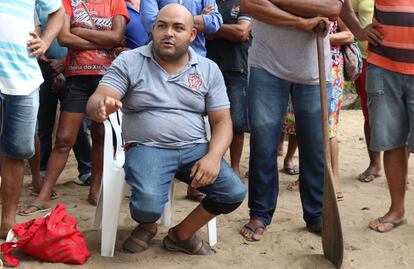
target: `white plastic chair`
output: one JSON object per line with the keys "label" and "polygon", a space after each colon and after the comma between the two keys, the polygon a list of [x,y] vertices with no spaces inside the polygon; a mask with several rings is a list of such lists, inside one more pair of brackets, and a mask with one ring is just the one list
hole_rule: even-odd
{"label": "white plastic chair", "polygon": [[[98,229],[101,227],[101,256],[112,257],[114,253],[119,215],[121,207],[122,201],[130,188],[124,179],[125,177],[123,166],[125,159],[125,155],[122,146],[123,142],[121,129],[122,117],[122,113],[119,111],[110,115],[108,120],[104,122],[105,133],[104,144],[103,173],[101,189],[95,217],[94,227]],[[168,198],[168,202],[165,206],[164,212],[160,220],[161,225],[166,226],[170,226],[172,217],[172,205],[174,190],[174,183],[171,183]],[[209,245],[214,246],[217,242],[216,217],[207,224]],[[115,136],[115,149],[113,145],[113,133]]]}

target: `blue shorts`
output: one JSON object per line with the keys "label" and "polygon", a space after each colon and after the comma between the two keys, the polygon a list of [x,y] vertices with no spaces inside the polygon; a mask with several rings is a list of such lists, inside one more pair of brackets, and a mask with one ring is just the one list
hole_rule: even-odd
{"label": "blue shorts", "polygon": [[1,104],[0,109],[0,156],[16,159],[27,159],[32,157],[35,152],[34,139],[37,116],[39,105],[39,91],[35,90],[31,94],[26,96],[8,95],[0,93],[0,100]]}
{"label": "blue shorts", "polygon": [[233,129],[235,133],[249,132],[248,122],[247,101],[247,74],[239,72],[231,71],[222,71],[223,75],[227,89],[227,92],[230,103],[230,108],[231,116],[233,123]]}
{"label": "blue shorts", "polygon": [[395,149],[404,146],[408,143],[412,151],[414,148],[414,136],[409,134],[414,132],[414,75],[407,75],[390,71],[371,64],[367,68],[367,78],[366,89],[368,100],[369,119],[371,130],[371,140],[370,149],[373,151],[385,151]]}
{"label": "blue shorts", "polygon": [[[133,219],[139,222],[154,222],[159,219],[164,210],[164,206],[168,199],[169,186],[174,178],[189,184],[191,183],[190,173],[193,166],[197,161],[207,154],[208,150],[209,144],[205,143],[182,149],[168,149],[158,148],[141,145],[132,146],[126,152],[126,156],[124,168],[125,172],[125,179],[132,188],[132,194],[130,200],[130,210]],[[205,193],[208,198],[215,202],[229,204],[237,203],[243,201],[247,190],[246,186],[242,182],[229,165],[222,158],[219,175],[212,185],[199,188],[199,191]]]}

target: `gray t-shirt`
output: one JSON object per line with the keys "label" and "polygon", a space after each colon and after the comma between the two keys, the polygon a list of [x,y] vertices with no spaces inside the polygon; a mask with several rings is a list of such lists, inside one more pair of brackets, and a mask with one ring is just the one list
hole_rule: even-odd
{"label": "gray t-shirt", "polygon": [[[319,84],[319,78],[316,39],[316,34],[306,32],[302,30],[291,27],[274,26],[261,22],[257,20],[253,20],[252,27],[252,33],[253,37],[252,46],[249,51],[248,61],[250,66],[263,69],[277,77],[291,82],[309,85]],[[331,75],[331,67],[330,44],[327,36],[324,43],[325,47],[326,81],[330,81]]]}
{"label": "gray t-shirt", "polygon": [[178,74],[171,76],[157,63],[152,54],[152,42],[148,45],[132,50],[123,52],[117,57],[100,82],[100,85],[110,87],[121,95],[123,117],[122,129],[124,138],[126,143],[136,142],[144,145],[165,148],[180,148],[189,146],[199,143],[207,143],[206,132],[203,118],[207,111],[215,111],[229,108],[230,104],[227,95],[223,77],[217,65],[212,61],[197,54],[189,47],[190,59],[188,65]]}

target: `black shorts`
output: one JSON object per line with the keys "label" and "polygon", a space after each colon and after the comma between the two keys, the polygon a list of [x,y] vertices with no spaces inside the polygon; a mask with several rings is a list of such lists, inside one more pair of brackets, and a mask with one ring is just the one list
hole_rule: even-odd
{"label": "black shorts", "polygon": [[61,103],[61,111],[65,112],[86,113],[86,106],[90,96],[94,93],[102,77],[101,75],[80,75],[76,76],[71,76],[66,79],[65,89],[64,90]]}

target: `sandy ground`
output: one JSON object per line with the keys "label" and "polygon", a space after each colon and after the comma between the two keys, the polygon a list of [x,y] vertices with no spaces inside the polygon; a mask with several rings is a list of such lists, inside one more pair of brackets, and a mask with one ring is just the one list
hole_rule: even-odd
{"label": "sandy ground", "polygon": [[[129,210],[125,198],[121,213],[115,254],[114,258],[104,258],[99,255],[100,245],[100,232],[93,229],[92,224],[96,208],[89,205],[86,200],[88,188],[75,185],[71,181],[77,176],[76,163],[72,156],[55,189],[61,197],[52,203],[63,202],[67,207],[69,212],[77,218],[80,230],[85,234],[92,256],[86,264],[76,268],[248,268],[305,268],[334,268],[329,262],[325,261],[322,255],[321,238],[305,231],[299,195],[286,190],[287,184],[297,178],[280,173],[280,191],[277,209],[273,222],[267,229],[263,241],[254,243],[245,241],[238,233],[240,228],[248,219],[247,199],[239,209],[232,214],[218,217],[218,243],[215,248],[216,253],[208,257],[193,257],[178,253],[170,253],[162,248],[161,241],[167,232],[167,227],[161,227],[150,249],[141,254],[125,254],[119,248],[135,225],[129,216]],[[339,203],[345,240],[345,253],[343,268],[414,268],[414,257],[411,253],[414,246],[414,225],[410,223],[386,234],[379,234],[366,228],[368,221],[381,215],[388,209],[389,197],[384,176],[366,185],[356,180],[357,175],[366,168],[368,161],[362,130],[362,111],[343,111],[339,136],[340,142],[340,174],[345,200]],[[184,199],[186,185],[177,183],[174,203],[173,223],[177,223],[197,205]],[[43,263],[23,255],[23,260],[19,268],[43,268],[47,269],[58,268],[69,268],[69,265]],[[414,221],[414,199],[412,183],[407,192],[407,218]],[[246,146],[242,159],[242,175],[248,168],[248,146]],[[409,179],[413,179],[414,169],[414,161],[412,157],[410,161]],[[29,191],[25,188],[21,200],[26,201],[30,200]],[[200,233],[206,239],[206,232],[204,228]],[[18,217],[19,223],[29,218]],[[26,183],[30,181],[30,176],[25,176]],[[282,162],[279,156],[279,168]]]}

